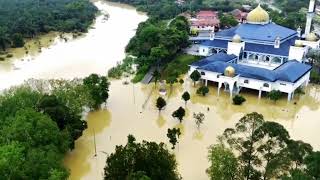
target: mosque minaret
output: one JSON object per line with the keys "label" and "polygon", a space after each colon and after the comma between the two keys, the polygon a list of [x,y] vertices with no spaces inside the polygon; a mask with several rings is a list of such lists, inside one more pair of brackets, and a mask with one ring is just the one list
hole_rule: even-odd
{"label": "mosque minaret", "polygon": [[307,18],[305,30],[305,36],[309,35],[311,31],[312,21],[313,18],[315,13],[315,0],[310,0],[309,6],[307,14]]}

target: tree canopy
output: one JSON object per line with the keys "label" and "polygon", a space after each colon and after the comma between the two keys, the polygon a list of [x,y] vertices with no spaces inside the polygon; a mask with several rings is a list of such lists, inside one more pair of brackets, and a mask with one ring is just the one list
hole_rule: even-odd
{"label": "tree canopy", "polygon": [[148,70],[152,66],[160,65],[164,65],[170,61],[171,59],[175,57],[177,52],[178,52],[183,48],[187,47],[189,43],[188,40],[189,27],[189,23],[184,17],[180,16],[169,22],[160,21],[156,19],[151,18],[144,22],[139,24],[136,34],[130,41],[126,48],[126,52],[136,56],[135,62],[138,66],[137,76],[135,76],[140,78],[134,80],[135,82],[140,80]]}
{"label": "tree canopy", "polygon": [[[212,179],[246,179],[250,180],[259,179],[283,179],[287,180],[300,179],[315,179],[319,178],[319,163],[320,159],[318,152],[313,152],[310,145],[301,141],[296,141],[291,139],[287,130],[281,125],[275,122],[265,121],[262,115],[255,112],[246,115],[240,119],[238,123],[236,123],[235,128],[227,128],[219,138],[218,137],[220,144],[212,146],[209,151],[209,159],[212,164],[207,171],[209,175]],[[220,158],[225,157],[223,162]],[[236,156],[237,163],[234,161]],[[220,167],[226,167],[221,169]]]}
{"label": "tree canopy", "polygon": [[115,152],[108,156],[104,170],[104,180],[124,179],[128,179],[128,177],[139,177],[143,179],[161,180],[165,179],[172,180],[176,180],[180,179],[179,175],[177,172],[177,163],[174,155],[170,153],[164,143],[156,144],[158,143],[144,141],[140,143],[136,142],[135,137],[129,134],[127,144],[125,145],[116,146]]}
{"label": "tree canopy", "polygon": [[0,95],[0,179],[67,179],[69,174],[63,163],[64,156],[67,151],[74,148],[74,141],[79,138],[87,127],[87,123],[82,119],[83,109],[90,106],[94,100],[89,90],[84,84],[82,79],[68,80],[29,80],[23,85],[6,90]]}

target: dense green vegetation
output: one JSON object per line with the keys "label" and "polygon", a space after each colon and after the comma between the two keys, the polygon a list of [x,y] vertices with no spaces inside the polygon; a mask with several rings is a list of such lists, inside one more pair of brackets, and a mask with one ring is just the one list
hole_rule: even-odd
{"label": "dense green vegetation", "polygon": [[178,17],[168,23],[152,19],[147,20],[146,22],[140,23],[135,36],[130,41],[126,48],[126,52],[136,56],[135,62],[138,66],[137,74],[135,80],[136,81],[140,81],[151,66],[162,65],[167,63],[175,57],[176,53],[180,51],[183,48],[187,47],[189,43],[188,40],[189,25],[187,20],[183,17]]}
{"label": "dense green vegetation", "polygon": [[[86,81],[91,80],[93,76],[100,80],[105,78],[96,75],[92,75],[83,80],[77,79],[71,81],[61,80],[31,80],[21,86],[5,91],[0,97],[0,179],[67,179],[68,173],[62,163],[64,155],[67,151],[74,148],[74,141],[79,138],[87,127],[87,123],[82,118],[84,109],[103,102],[97,101]],[[97,94],[104,94],[108,92],[108,88],[103,84],[104,89],[95,88]]]}
{"label": "dense green vegetation", "polygon": [[1,50],[5,50],[8,47],[22,47],[24,44],[24,38],[31,38],[41,33],[46,33],[51,31],[68,32],[86,32],[88,28],[94,20],[97,9],[92,3],[87,0],[12,0],[1,0],[0,3],[0,46]]}
{"label": "dense green vegetation", "polygon": [[209,93],[209,88],[206,86],[202,86],[198,88],[196,92],[198,95],[207,96],[205,95]]}
{"label": "dense green vegetation", "polygon": [[235,95],[237,96],[234,96],[232,100],[233,100],[233,104],[235,105],[239,105],[243,104],[246,100],[243,96],[239,95]]}
{"label": "dense green vegetation", "polygon": [[129,57],[126,57],[122,62],[117,64],[116,66],[111,68],[111,69],[108,70],[108,77],[112,78],[119,79],[126,73],[128,74],[132,74],[133,73],[132,66],[133,62],[133,58]]}
{"label": "dense green vegetation", "polygon": [[129,4],[135,6],[139,11],[143,11],[148,13],[148,15],[155,18],[164,19],[169,19],[173,18],[177,15],[185,10],[187,8],[184,6],[182,7],[177,5],[174,0],[109,0],[115,2],[119,2]]}
{"label": "dense green vegetation", "polygon": [[245,179],[250,180],[263,179],[304,180],[317,180],[320,176],[320,155],[319,157],[320,152],[313,152],[313,148],[308,144],[301,141],[296,141],[290,138],[288,131],[281,125],[275,122],[265,121],[262,115],[257,113],[250,113],[241,118],[234,128],[227,128],[222,135],[218,138],[220,143],[209,148],[209,156],[208,156],[211,166],[206,170],[212,180],[219,179]]}
{"label": "dense green vegetation", "polygon": [[184,54],[179,54],[171,61],[167,64],[166,64],[162,74],[162,78],[164,79],[168,79],[168,77],[173,76],[177,78],[181,75],[182,75],[188,72],[189,68],[189,65],[196,61],[197,61],[202,57],[190,55]]}
{"label": "dense green vegetation", "polygon": [[170,153],[164,143],[156,144],[158,143],[144,141],[141,143],[137,143],[135,137],[129,134],[127,144],[124,146],[121,145],[116,147],[115,152],[108,156],[104,170],[105,180],[126,180],[124,179],[133,180],[164,180],[162,179],[171,180],[176,180],[180,179],[180,178],[177,172],[177,163],[174,155]]}

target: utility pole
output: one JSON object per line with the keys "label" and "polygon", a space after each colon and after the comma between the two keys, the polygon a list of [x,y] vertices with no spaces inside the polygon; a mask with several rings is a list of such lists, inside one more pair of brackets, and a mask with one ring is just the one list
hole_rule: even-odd
{"label": "utility pole", "polygon": [[95,134],[95,130],[93,128],[94,141],[94,148],[95,152],[94,157],[98,156],[97,155],[96,144]]}

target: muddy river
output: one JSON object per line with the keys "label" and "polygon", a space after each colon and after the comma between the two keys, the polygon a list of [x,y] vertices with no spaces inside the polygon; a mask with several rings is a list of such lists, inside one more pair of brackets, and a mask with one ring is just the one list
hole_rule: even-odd
{"label": "muddy river", "polygon": [[[276,103],[271,102],[265,98],[258,100],[258,93],[249,91],[241,93],[248,99],[241,107],[232,105],[228,93],[223,91],[218,97],[216,86],[210,85],[209,95],[202,97],[195,95],[196,87],[185,77],[185,84],[175,84],[171,92],[166,95],[167,107],[159,114],[155,106],[155,102],[159,95],[158,91],[153,84],[148,85],[136,84],[123,85],[123,80],[115,80],[111,82],[110,97],[106,107],[102,110],[87,114],[88,128],[76,142],[75,149],[67,154],[64,161],[65,165],[70,169],[70,180],[77,180],[81,179],[90,180],[102,180],[106,157],[114,151],[116,145],[125,144],[128,134],[133,134],[139,141],[144,140],[160,142],[165,142],[170,147],[166,134],[168,128],[177,127],[181,128],[183,134],[177,147],[173,152],[176,156],[178,163],[178,169],[183,178],[187,180],[208,180],[205,170],[209,165],[207,158],[207,152],[210,145],[216,143],[216,137],[223,132],[225,128],[232,127],[244,114],[256,111],[263,114],[266,120],[279,122],[287,128],[292,138],[310,143],[316,150],[320,150],[319,130],[320,124],[320,87],[310,85],[306,90],[304,95],[296,96],[293,101],[287,102],[285,97]],[[124,57],[124,47],[133,35],[138,23],[146,19],[145,15],[137,12],[131,7],[109,3],[95,2],[99,9],[106,11],[110,14],[110,19],[104,23],[102,16],[98,17],[93,29],[85,36],[66,42],[52,35],[42,38],[48,45],[39,52],[26,56],[21,50],[17,52],[16,60],[9,61],[0,65],[0,87],[4,88],[17,84],[30,77],[40,78],[64,78],[83,77],[93,72],[105,74],[108,68],[114,65]],[[191,93],[191,99],[186,106],[187,111],[186,116],[181,124],[171,117],[172,112],[180,106],[184,107],[185,105],[181,98],[182,93],[187,90]],[[192,116],[193,112],[204,112],[205,120],[199,131]],[[95,152],[94,142],[96,142],[97,156],[94,156]]]}
{"label": "muddy river", "polygon": [[[4,62],[0,62],[0,89],[21,83],[25,80],[31,78],[70,78],[87,76],[93,72],[102,74],[106,74],[107,70],[125,57],[124,48],[135,33],[135,30],[140,22],[144,21],[148,18],[145,14],[137,12],[134,8],[125,5],[121,5],[114,3],[107,3],[100,1],[96,1],[95,4],[103,14],[109,13],[110,17],[107,21],[104,15],[98,16],[95,23],[93,24],[88,33],[80,37],[73,39],[68,35],[63,35],[69,39],[66,43],[65,38],[60,38],[55,32],[30,41],[25,45],[28,47],[28,55],[25,54],[26,50],[21,48],[10,50],[10,53],[14,54],[14,58]],[[40,43],[42,48],[38,48]]]}

